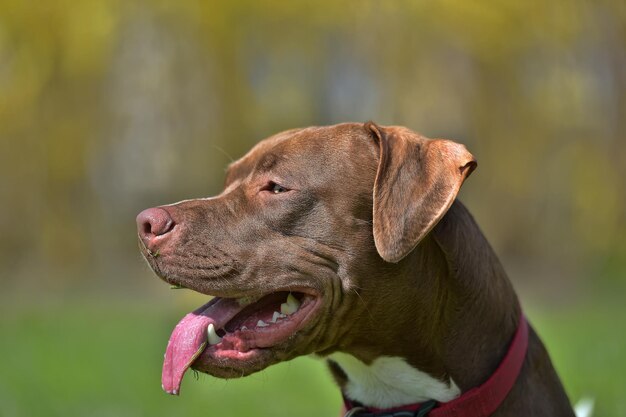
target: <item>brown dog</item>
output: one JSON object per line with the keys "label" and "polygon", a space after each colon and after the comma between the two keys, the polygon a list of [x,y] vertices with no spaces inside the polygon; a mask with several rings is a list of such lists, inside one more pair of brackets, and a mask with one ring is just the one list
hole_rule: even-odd
{"label": "brown dog", "polygon": [[186,317],[175,328],[167,348],[163,372],[164,390],[177,395],[183,374],[188,367],[223,378],[246,376],[276,363],[313,353],[326,358],[353,415],[382,415],[415,415],[574,416],[573,411],[544,347],[532,328],[527,328],[514,292],[498,259],[465,207],[455,199],[464,180],[477,167],[474,159],[463,146],[447,140],[429,140],[405,128],[349,123],[332,126],[290,130],[264,140],[228,168],[225,190],[217,197],[185,201],[143,211],[137,219],[142,252],[153,269],[164,281],[217,297]]}

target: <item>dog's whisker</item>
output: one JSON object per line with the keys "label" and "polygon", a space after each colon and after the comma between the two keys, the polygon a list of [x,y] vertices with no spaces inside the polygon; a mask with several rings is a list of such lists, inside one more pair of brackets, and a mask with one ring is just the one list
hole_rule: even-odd
{"label": "dog's whisker", "polygon": [[212,144],[211,146],[215,149],[219,151],[223,154],[228,158],[230,163],[234,162],[235,160],[228,152],[219,146],[218,145]]}
{"label": "dog's whisker", "polygon": [[372,325],[374,326],[378,323],[377,322],[374,316],[371,312],[367,304],[359,292],[358,292],[356,288],[352,287],[351,289],[357,296],[361,301],[370,319]]}

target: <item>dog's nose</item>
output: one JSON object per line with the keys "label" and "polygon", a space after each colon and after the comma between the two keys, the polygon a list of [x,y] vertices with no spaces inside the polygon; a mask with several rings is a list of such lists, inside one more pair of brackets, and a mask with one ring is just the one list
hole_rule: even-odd
{"label": "dog's nose", "polygon": [[174,222],[173,220],[167,211],[161,208],[150,208],[140,212],[136,219],[139,236],[147,247],[149,247],[150,242],[158,236],[164,235],[172,230],[174,226]]}

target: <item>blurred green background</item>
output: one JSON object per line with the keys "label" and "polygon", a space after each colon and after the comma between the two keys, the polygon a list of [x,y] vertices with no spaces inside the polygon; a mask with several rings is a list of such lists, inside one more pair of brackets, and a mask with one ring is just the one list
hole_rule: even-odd
{"label": "blurred green background", "polygon": [[114,416],[217,415],[302,416],[336,415],[341,400],[321,362],[304,357],[242,380],[223,381],[206,376],[186,376],[181,398],[169,397],[160,391],[160,367],[166,341],[177,320],[206,299],[185,291],[172,292],[147,269],[137,250],[134,216],[145,207],[219,193],[226,165],[264,137],[292,127],[371,119],[379,123],[406,125],[430,137],[446,137],[465,143],[480,163],[460,196],[472,211],[509,272],[530,317],[546,343],[573,402],[586,395],[596,398],[598,416],[626,416],[626,324],[626,21],[626,2],[617,0],[539,2],[450,0],[378,1],[210,1],[0,0],[0,358],[0,416]]}

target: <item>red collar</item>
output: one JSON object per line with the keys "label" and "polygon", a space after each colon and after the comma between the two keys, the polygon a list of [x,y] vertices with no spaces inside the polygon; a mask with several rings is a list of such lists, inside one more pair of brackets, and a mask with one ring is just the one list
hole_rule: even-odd
{"label": "red collar", "polygon": [[[519,325],[507,352],[499,366],[491,376],[481,385],[471,389],[452,401],[444,403],[436,403],[431,411],[421,410],[427,406],[432,407],[433,403],[413,404],[396,408],[383,410],[374,408],[360,408],[361,412],[356,412],[355,406],[344,397],[344,401],[349,415],[360,416],[372,416],[381,415],[393,416],[396,412],[398,416],[409,415],[435,417],[486,417],[495,412],[513,387],[518,377],[525,359],[528,345],[528,323],[522,313]],[[355,412],[351,415],[352,408]]]}

